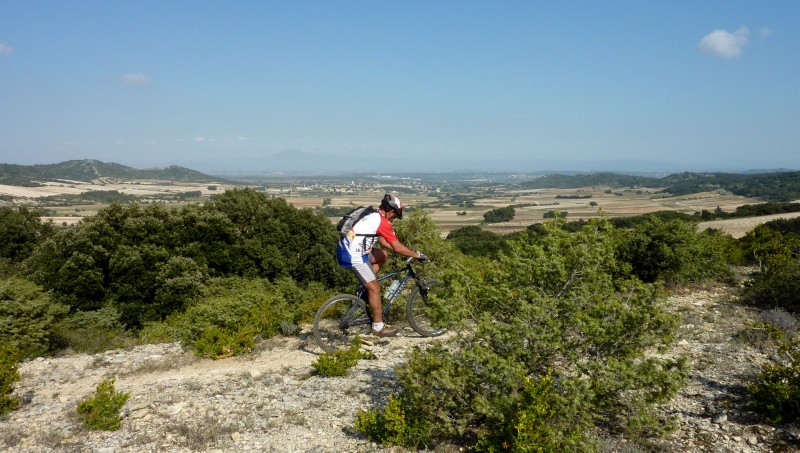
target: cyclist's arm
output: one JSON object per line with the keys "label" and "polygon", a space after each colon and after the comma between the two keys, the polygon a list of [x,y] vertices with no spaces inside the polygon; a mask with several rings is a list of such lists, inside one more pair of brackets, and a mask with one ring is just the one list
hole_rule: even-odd
{"label": "cyclist's arm", "polygon": [[398,240],[391,242],[388,241],[382,237],[378,237],[378,241],[381,246],[386,249],[391,250],[399,255],[408,257],[419,258],[421,253],[410,249],[403,244]]}

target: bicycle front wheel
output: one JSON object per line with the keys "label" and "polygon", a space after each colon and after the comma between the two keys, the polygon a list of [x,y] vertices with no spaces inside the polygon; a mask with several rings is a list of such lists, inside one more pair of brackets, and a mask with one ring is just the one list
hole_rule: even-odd
{"label": "bicycle front wheel", "polygon": [[437,315],[443,302],[442,295],[444,288],[444,284],[434,279],[429,279],[418,283],[417,287],[413,290],[408,299],[406,308],[408,321],[415,332],[425,337],[432,337],[441,335],[446,332],[447,328]]}
{"label": "bicycle front wheel", "polygon": [[356,336],[369,334],[371,326],[371,320],[368,315],[366,305],[361,299],[349,294],[342,294],[330,297],[318,310],[313,321],[313,332],[315,340],[318,346],[327,352],[335,352],[336,350],[348,348]]}

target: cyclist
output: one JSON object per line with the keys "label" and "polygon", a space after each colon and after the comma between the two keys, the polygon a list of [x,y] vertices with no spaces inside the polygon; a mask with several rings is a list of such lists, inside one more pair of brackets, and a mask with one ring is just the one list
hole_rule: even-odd
{"label": "cyclist", "polygon": [[387,257],[386,253],[381,249],[373,248],[376,242],[383,248],[403,256],[416,258],[423,262],[429,259],[420,252],[411,250],[399,241],[392,226],[392,222],[396,219],[402,219],[404,207],[398,198],[387,193],[383,198],[377,211],[370,213],[354,224],[350,232],[340,240],[337,246],[337,261],[342,268],[350,268],[368,292],[368,304],[373,317],[372,334],[379,337],[387,337],[396,336],[398,330],[387,326],[383,323],[380,287],[376,275],[385,262]]}

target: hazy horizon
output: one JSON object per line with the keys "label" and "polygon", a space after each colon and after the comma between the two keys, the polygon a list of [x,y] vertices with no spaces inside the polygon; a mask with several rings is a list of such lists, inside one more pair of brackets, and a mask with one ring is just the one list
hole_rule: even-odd
{"label": "hazy horizon", "polygon": [[91,158],[138,168],[178,165],[202,171],[280,171],[277,164],[312,173],[339,167],[398,166],[414,171],[466,170],[525,171],[562,170],[633,171],[743,171],[753,169],[800,169],[800,31],[794,22],[800,11],[800,1],[714,1],[695,3],[409,1],[405,2],[302,2],[276,1],[124,3],[93,0],[70,2],[48,1],[0,3],[0,162],[29,165]]}

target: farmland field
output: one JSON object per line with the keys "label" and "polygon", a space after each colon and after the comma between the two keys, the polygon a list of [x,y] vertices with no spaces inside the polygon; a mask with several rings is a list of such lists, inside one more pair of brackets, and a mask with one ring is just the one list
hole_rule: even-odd
{"label": "farmland field", "polygon": [[[523,230],[532,224],[542,222],[551,211],[558,211],[569,220],[591,219],[604,215],[611,217],[634,216],[656,211],[669,210],[690,214],[704,210],[713,211],[718,208],[729,213],[744,204],[759,204],[761,200],[719,192],[705,192],[682,196],[667,196],[657,188],[614,188],[599,186],[570,189],[520,189],[513,184],[491,182],[478,184],[461,181],[426,182],[419,180],[388,181],[368,179],[362,181],[320,180],[309,179],[298,181],[288,180],[249,181],[244,184],[271,197],[281,197],[296,207],[317,209],[325,206],[341,209],[363,205],[377,205],[383,194],[389,191],[397,194],[410,209],[425,209],[444,234],[465,226],[482,224],[485,229],[502,234]],[[95,191],[112,191],[135,196],[142,203],[164,202],[176,206],[183,204],[170,198],[183,193],[200,194],[193,202],[201,201],[235,186],[219,184],[182,183],[152,180],[112,180],[107,178],[90,184],[70,181],[51,182],[41,187],[23,187],[0,185],[0,194],[14,199],[14,203],[42,208],[47,213],[45,219],[61,225],[74,224],[84,217],[93,215],[106,204],[96,202],[61,204],[53,197],[59,195],[75,195]],[[700,228],[719,228],[739,237],[760,221],[754,219],[734,219],[703,223]],[[483,224],[483,215],[491,209],[514,206],[516,216],[510,222]],[[333,222],[339,216],[331,216]]]}

